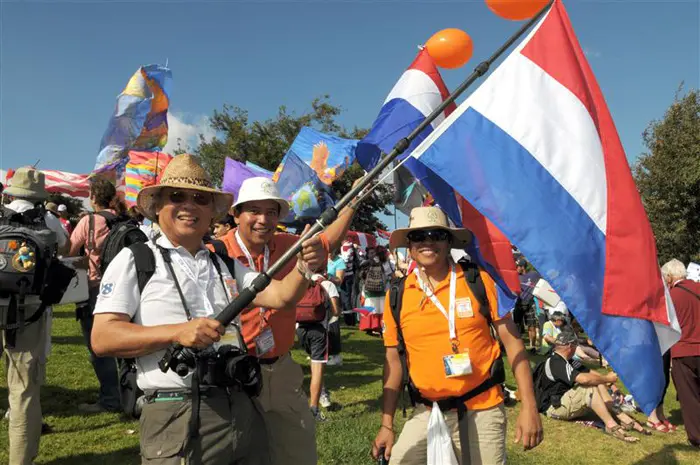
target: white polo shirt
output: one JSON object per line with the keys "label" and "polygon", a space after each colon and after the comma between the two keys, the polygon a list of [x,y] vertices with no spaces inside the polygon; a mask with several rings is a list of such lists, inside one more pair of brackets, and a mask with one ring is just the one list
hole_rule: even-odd
{"label": "white polo shirt", "polygon": [[[129,315],[134,323],[145,326],[153,326],[187,322],[187,317],[174,281],[156,245],[150,240],[147,245],[153,250],[156,266],[155,272],[141,293],[139,293],[137,276],[133,254],[128,248],[121,251],[110,264],[104,273],[94,313],[116,313]],[[218,258],[225,286],[221,282],[208,250],[203,245],[194,257],[183,247],[174,247],[164,234],[155,242],[169,252],[172,258],[172,265],[192,318],[215,316],[229,304],[236,289],[236,284],[223,262]],[[137,358],[137,383],[141,389],[177,389],[190,388],[191,374],[184,379],[171,370],[164,374],[157,365],[166,350],[160,350],[151,354]],[[247,286],[258,274],[236,261],[235,274],[241,289]],[[183,270],[182,265],[188,266],[196,282]],[[207,306],[213,310],[213,315],[207,311]],[[209,300],[210,306],[205,303],[205,298]]]}

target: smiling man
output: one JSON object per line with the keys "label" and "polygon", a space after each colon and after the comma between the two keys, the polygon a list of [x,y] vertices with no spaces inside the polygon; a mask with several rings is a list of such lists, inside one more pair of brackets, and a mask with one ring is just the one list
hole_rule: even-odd
{"label": "smiling man", "polygon": [[[428,448],[428,426],[432,407],[441,410],[450,433],[436,440],[448,445],[448,453],[454,453],[464,465],[504,464],[506,459],[506,418],[500,381],[504,376],[500,345],[492,334],[492,327],[504,346],[521,394],[522,406],[516,425],[516,442],[521,439],[526,450],[536,446],[542,441],[542,427],[535,401],[531,374],[523,343],[510,316],[499,317],[495,283],[486,272],[470,264],[463,266],[454,263],[450,256],[450,249],[464,249],[472,238],[468,229],[450,228],[446,216],[437,206],[412,209],[408,228],[394,231],[390,239],[390,248],[407,247],[417,266],[405,279],[400,286],[392,285],[384,313],[386,357],[384,371],[383,409],[380,427],[371,451],[376,459],[382,449],[393,465],[425,464]],[[411,399],[417,403],[414,412],[404,426],[400,438],[395,442],[393,420],[402,386],[403,366],[407,366]]]}
{"label": "smiling man", "polygon": [[[136,359],[138,385],[146,395],[147,402],[142,411],[140,427],[142,464],[159,465],[266,465],[270,462],[266,430],[257,402],[239,377],[249,373],[248,369],[232,370],[236,375],[209,377],[180,376],[171,370],[162,373],[158,364],[169,345],[174,344],[201,349],[219,343],[244,349],[236,323],[225,328],[214,318],[234,299],[237,287],[244,288],[258,275],[238,262],[234,264],[234,277],[219,257],[205,248],[203,238],[216,218],[223,216],[230,207],[233,196],[214,189],[206,172],[191,155],[178,155],[169,163],[159,184],[141,189],[137,199],[138,207],[146,217],[159,224],[162,234],[156,239],[123,249],[109,265],[103,277],[97,301],[91,343],[96,354]],[[267,288],[256,295],[252,304],[265,307],[293,307],[305,293],[311,276],[310,269],[316,269],[324,263],[325,254],[320,241],[314,238],[305,242],[296,265],[282,280],[273,280]],[[138,265],[148,253],[153,256],[152,275],[144,284]]]}
{"label": "smiling man", "polygon": [[[260,398],[266,425],[269,432],[273,463],[277,465],[311,465],[317,463],[315,432],[315,422],[302,389],[303,375],[301,367],[293,361],[289,353],[294,343],[296,322],[295,308],[272,308],[260,307],[242,313],[243,334],[251,354],[260,358],[263,375],[263,389]],[[234,215],[237,227],[222,238],[230,256],[257,271],[266,270],[298,240],[298,236],[277,232],[277,224],[288,215],[289,203],[279,195],[276,184],[266,177],[249,178],[242,183],[238,198],[234,206]],[[338,219],[321,235],[329,250],[337,250],[346,235],[355,211],[355,205],[351,204],[339,213]],[[274,277],[281,279],[294,269],[295,261],[293,260]]]}

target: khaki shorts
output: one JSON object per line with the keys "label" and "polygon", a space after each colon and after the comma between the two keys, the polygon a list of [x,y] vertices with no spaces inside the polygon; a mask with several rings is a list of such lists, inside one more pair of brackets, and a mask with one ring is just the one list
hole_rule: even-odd
{"label": "khaki shorts", "polygon": [[595,387],[588,387],[579,386],[571,389],[564,394],[561,399],[561,405],[557,408],[550,406],[545,414],[552,418],[562,420],[572,420],[585,415],[591,411],[591,404]]}
{"label": "khaki shorts", "polygon": [[268,432],[271,457],[273,465],[314,465],[318,462],[315,431],[315,420],[310,411],[307,397],[302,386],[304,378],[302,368],[293,360],[289,354],[285,354],[277,361],[270,365],[262,365],[263,385],[262,392],[258,398],[262,409],[262,415]]}
{"label": "khaki shorts", "polygon": [[[503,403],[490,409],[482,410],[471,410],[467,412],[468,422],[470,461],[469,465],[502,465],[506,463],[506,415]],[[409,419],[406,423],[391,452],[391,465],[425,465],[427,458],[427,428],[430,412],[424,405],[418,405]],[[461,464],[461,447],[459,437],[458,419],[456,411],[443,412],[446,423],[451,432],[453,447],[457,459]]]}

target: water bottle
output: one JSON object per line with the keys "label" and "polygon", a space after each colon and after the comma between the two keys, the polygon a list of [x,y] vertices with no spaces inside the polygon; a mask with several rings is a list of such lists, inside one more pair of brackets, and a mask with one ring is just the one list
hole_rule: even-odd
{"label": "water bottle", "polygon": [[388,461],[385,457],[384,452],[385,454],[385,447],[384,449],[383,447],[379,449],[377,464],[378,465],[388,465],[389,462]]}

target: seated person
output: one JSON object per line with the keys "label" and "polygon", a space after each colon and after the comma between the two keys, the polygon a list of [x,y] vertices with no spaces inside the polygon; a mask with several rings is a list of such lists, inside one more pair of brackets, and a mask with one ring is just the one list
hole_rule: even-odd
{"label": "seated person", "polygon": [[[636,442],[640,439],[629,435],[628,431],[635,431],[646,435],[651,434],[631,417],[613,407],[613,401],[607,388],[618,380],[617,375],[613,372],[603,375],[595,371],[591,371],[573,358],[578,342],[576,334],[567,327],[559,333],[554,342],[554,351],[547,359],[538,365],[533,376],[537,403],[540,412],[554,419],[571,421],[593,412],[604,422],[606,434],[626,442]],[[613,416],[617,417],[619,425]]]}
{"label": "seated person", "polygon": [[[573,328],[566,323],[566,315],[560,312],[554,312],[550,321],[546,322],[543,327],[543,332],[541,348],[541,353],[546,354],[550,353],[553,347],[556,338],[565,327],[576,334]],[[598,363],[600,360],[600,353],[592,347],[593,343],[588,339],[588,345],[584,346],[577,346],[573,359],[585,363]],[[603,366],[608,365],[604,361]]]}

